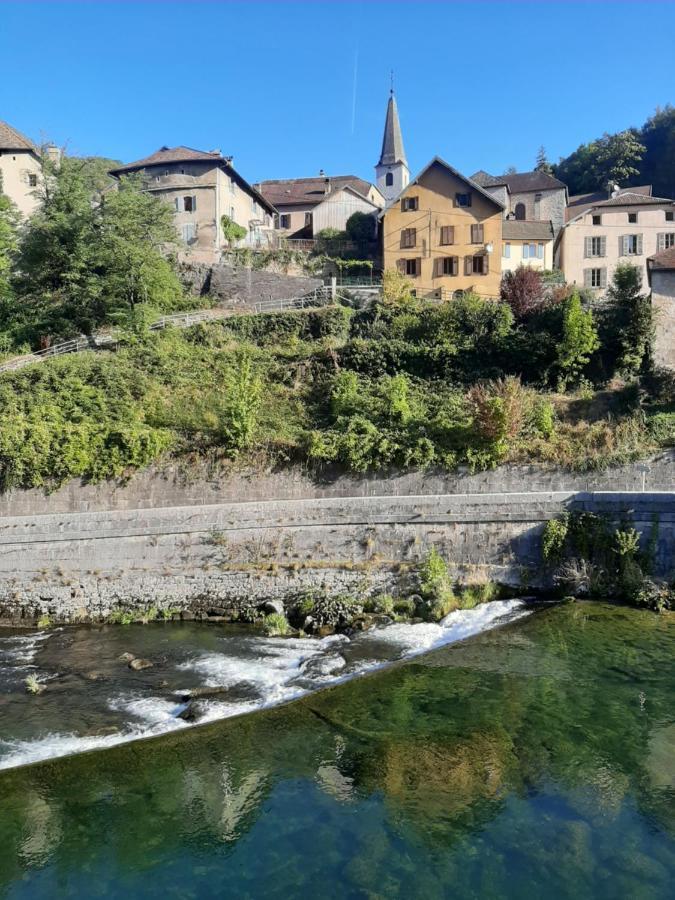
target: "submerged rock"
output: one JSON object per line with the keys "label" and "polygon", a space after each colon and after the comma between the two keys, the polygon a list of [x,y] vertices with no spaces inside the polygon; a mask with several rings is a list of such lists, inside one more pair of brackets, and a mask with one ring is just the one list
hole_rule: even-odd
{"label": "submerged rock", "polygon": [[128,663],[135,659],[135,658],[134,654],[128,652],[124,652],[126,653],[121,654],[119,658],[122,661],[124,661]]}
{"label": "submerged rock", "polygon": [[152,667],[154,664],[150,661],[145,659],[139,658],[132,658],[128,663],[128,667],[134,671],[138,671]]}

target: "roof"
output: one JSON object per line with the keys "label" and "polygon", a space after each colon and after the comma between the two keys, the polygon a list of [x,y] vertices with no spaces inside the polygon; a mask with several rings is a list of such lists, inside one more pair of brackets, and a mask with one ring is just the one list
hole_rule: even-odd
{"label": "roof", "polygon": [[322,198],[318,205],[333,199],[337,195],[343,192],[351,193],[364,202],[373,207],[373,209],[379,212],[380,206],[358,191],[350,185],[344,185],[333,190]]}
{"label": "roof", "polygon": [[321,176],[308,178],[269,180],[256,183],[256,187],[267,200],[276,207],[292,205],[315,205],[322,202],[328,193],[348,186],[366,198],[372,186],[372,184],[356,176],[350,175],[339,176]]}
{"label": "roof", "polygon": [[[566,211],[566,217],[568,220],[575,217],[581,212],[608,199],[607,191],[597,191],[590,193],[575,195],[569,198],[568,207]],[[652,185],[643,185],[620,189],[619,193],[622,195],[628,192],[642,195],[648,197],[652,194]]]}
{"label": "roof", "polygon": [[553,240],[554,234],[552,223],[549,221],[536,221],[507,219],[503,221],[502,234],[503,239],[530,240],[546,241]]}
{"label": "roof", "polygon": [[675,205],[675,200],[650,196],[640,193],[636,193],[630,189],[625,189],[614,197],[607,198],[587,206],[579,205],[568,210],[566,225],[578,221],[587,213],[599,209],[638,206],[651,206]]}
{"label": "roof", "polygon": [[671,270],[675,270],[675,247],[671,247],[671,248],[661,251],[650,257],[647,260],[648,269]]}
{"label": "roof", "polygon": [[484,187],[506,186],[510,193],[521,193],[526,192],[559,189],[565,189],[566,185],[561,181],[553,176],[540,171],[506,174],[498,176],[492,176],[482,170],[480,170],[470,177],[474,182]]}
{"label": "roof", "polygon": [[483,189],[483,187],[457,170],[438,156],[435,156],[401,192],[386,205],[379,215],[379,219],[393,206],[398,202],[400,198],[410,187],[418,182],[433,165],[439,165],[447,170],[453,175],[464,182],[475,190],[494,205],[500,210],[504,210],[504,205],[493,196]]}
{"label": "roof", "polygon": [[222,156],[220,151],[202,151],[183,146],[172,148],[163,146],[159,150],[145,158],[123,165],[111,170],[108,174],[117,177],[151,167],[186,162],[209,162],[227,169],[228,173],[238,185],[253,196],[273,215],[276,211],[272,203],[250,184],[232,167],[231,158]]}
{"label": "roof", "polygon": [[0,120],[0,150],[27,150],[32,152],[36,155],[39,155],[37,147],[31,140],[21,133],[5,122]]}
{"label": "roof", "polygon": [[396,100],[392,89],[388,102],[381,153],[378,165],[387,166],[402,163],[407,166]]}

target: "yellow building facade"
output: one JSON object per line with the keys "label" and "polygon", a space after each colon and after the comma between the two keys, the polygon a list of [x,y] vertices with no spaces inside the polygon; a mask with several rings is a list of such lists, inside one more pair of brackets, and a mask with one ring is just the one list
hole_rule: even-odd
{"label": "yellow building facade", "polygon": [[417,293],[420,297],[433,292],[443,297],[456,291],[470,291],[487,298],[498,298],[501,274],[503,205],[479,186],[437,157],[384,209],[380,216],[383,245],[383,263],[385,270],[396,270],[412,280]]}

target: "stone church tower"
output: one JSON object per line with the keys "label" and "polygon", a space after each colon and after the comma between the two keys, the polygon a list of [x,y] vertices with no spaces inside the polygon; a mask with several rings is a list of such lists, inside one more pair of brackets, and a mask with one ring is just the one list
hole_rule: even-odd
{"label": "stone church tower", "polygon": [[392,87],[388,103],[382,147],[379,163],[375,166],[377,186],[388,203],[392,200],[409,184],[409,171],[404,149],[396,101]]}

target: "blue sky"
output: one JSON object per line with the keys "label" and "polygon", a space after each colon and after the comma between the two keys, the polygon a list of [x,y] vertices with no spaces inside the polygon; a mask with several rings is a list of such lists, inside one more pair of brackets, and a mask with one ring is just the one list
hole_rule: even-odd
{"label": "blue sky", "polygon": [[520,170],[531,168],[541,143],[554,161],[600,133],[641,124],[656,106],[675,101],[672,70],[675,4],[668,2],[439,2],[425,3],[383,2],[301,3],[135,2],[14,3],[0,1],[0,58],[4,74],[0,88],[0,116],[36,140],[50,138],[75,154],[104,155],[130,162],[163,146],[181,144],[233,155],[236,168],[249,180],[317,174],[320,168],[331,174],[351,173],[370,178],[379,153],[390,75],[393,67],[406,151],[414,173],[436,153],[468,175],[480,167],[496,174],[513,164]]}

